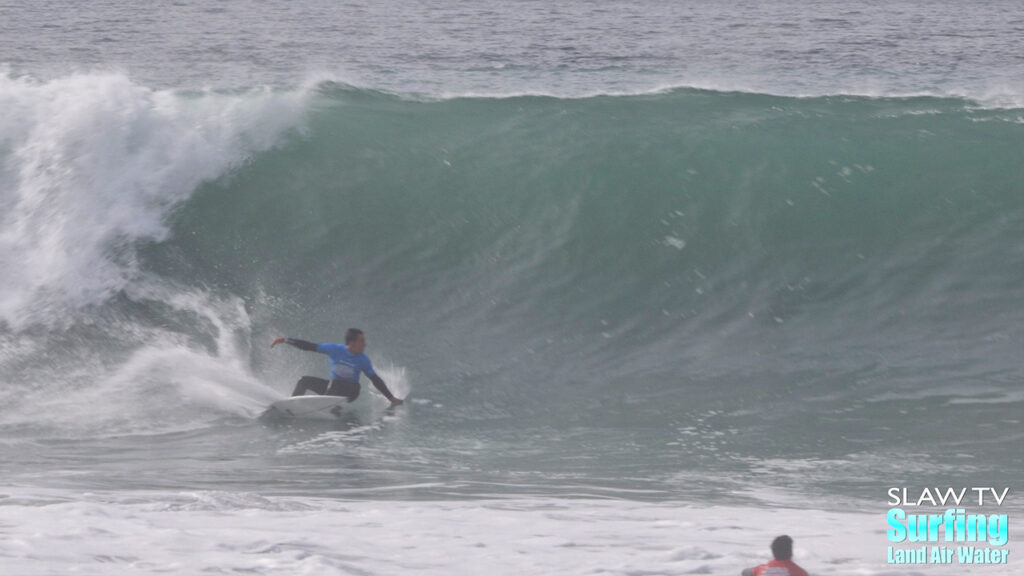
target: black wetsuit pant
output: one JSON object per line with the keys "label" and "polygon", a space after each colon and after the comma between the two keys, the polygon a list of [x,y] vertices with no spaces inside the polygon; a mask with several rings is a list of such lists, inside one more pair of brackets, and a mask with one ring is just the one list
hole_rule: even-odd
{"label": "black wetsuit pant", "polygon": [[309,376],[303,376],[297,383],[293,391],[292,396],[300,396],[305,394],[307,390],[312,390],[317,394],[324,395],[343,396],[348,397],[349,402],[354,401],[358,396],[360,392],[360,384],[355,382],[350,382],[339,380],[330,380]]}

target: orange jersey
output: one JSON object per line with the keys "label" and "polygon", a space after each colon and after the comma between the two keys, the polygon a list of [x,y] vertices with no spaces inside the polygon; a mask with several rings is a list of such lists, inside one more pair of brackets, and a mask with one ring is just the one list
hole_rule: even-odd
{"label": "orange jersey", "polygon": [[765,564],[758,566],[753,569],[754,576],[808,576],[807,572],[790,560],[780,560],[775,559]]}

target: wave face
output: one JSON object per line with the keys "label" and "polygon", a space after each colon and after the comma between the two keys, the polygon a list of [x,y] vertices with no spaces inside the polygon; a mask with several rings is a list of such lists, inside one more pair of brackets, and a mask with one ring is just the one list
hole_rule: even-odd
{"label": "wave face", "polygon": [[[562,99],[537,96],[417,100],[327,83],[306,89],[186,93],[145,89],[118,75],[81,75],[45,83],[7,78],[0,86],[3,215],[0,224],[0,311],[5,407],[0,424],[9,430],[156,432],[217,424],[254,410],[288,388],[301,371],[323,371],[318,359],[264,349],[275,334],[336,341],[350,325],[367,329],[371,356],[392,375],[409,372],[399,385],[443,408],[424,420],[434,430],[499,436],[513,430],[592,430],[591,439],[536,444],[541,453],[598,451],[606,468],[648,465],[668,477],[683,469],[746,465],[767,458],[828,460],[823,482],[845,482],[868,461],[901,459],[907,452],[937,454],[922,473],[948,474],[950,463],[969,455],[989,482],[1021,472],[1010,452],[1023,398],[1020,362],[1024,265],[1024,111],[985,110],[958,99],[837,97],[800,98],[680,89],[658,94]],[[44,402],[61,417],[40,423],[17,412],[31,400]],[[80,408],[84,402],[117,395],[111,414]],[[145,399],[154,397],[186,408],[154,411]],[[952,421],[986,423],[965,431]]]}

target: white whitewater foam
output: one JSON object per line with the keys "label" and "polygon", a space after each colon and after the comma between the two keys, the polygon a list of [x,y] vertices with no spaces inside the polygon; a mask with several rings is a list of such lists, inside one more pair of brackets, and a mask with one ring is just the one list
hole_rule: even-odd
{"label": "white whitewater foam", "polygon": [[5,405],[0,412],[0,426],[10,429],[41,429],[59,437],[78,436],[100,437],[114,435],[178,432],[206,427],[232,417],[250,419],[259,415],[269,403],[282,397],[280,393],[258,381],[249,368],[250,323],[243,302],[237,297],[218,299],[200,291],[173,290],[157,285],[134,285],[127,291],[134,300],[160,300],[175,310],[188,311],[208,322],[214,339],[214,350],[197,348],[185,341],[182,335],[158,329],[132,328],[134,338],[145,343],[110,368],[99,362],[71,367],[58,376],[62,383],[57,394],[52,386],[25,387],[9,382],[0,393]]}
{"label": "white whitewater foam", "polygon": [[76,74],[44,82],[0,73],[0,270],[0,323],[17,330],[32,324],[59,325],[69,310],[101,302],[131,282],[136,275],[134,243],[141,240],[161,241],[169,234],[165,219],[171,209],[190,196],[200,183],[221,176],[253,154],[276,146],[289,130],[300,127],[312,88],[287,91],[258,90],[241,93],[202,92],[187,94],[138,86],[123,74]]}
{"label": "white whitewater foam", "polygon": [[784,532],[795,538],[795,560],[814,575],[1006,575],[1016,573],[1015,561],[1003,566],[956,566],[891,567],[886,564],[887,544],[883,514],[789,509],[768,509],[604,500],[528,499],[468,501],[342,501],[313,498],[281,498],[248,493],[100,493],[28,492],[16,489],[0,500],[4,537],[0,542],[0,561],[9,573],[25,576],[59,574],[247,573],[264,575],[329,574],[387,575],[420,574],[515,576],[539,574],[583,575],[592,574],[625,575],[739,574],[742,569],[768,561],[770,539]]}

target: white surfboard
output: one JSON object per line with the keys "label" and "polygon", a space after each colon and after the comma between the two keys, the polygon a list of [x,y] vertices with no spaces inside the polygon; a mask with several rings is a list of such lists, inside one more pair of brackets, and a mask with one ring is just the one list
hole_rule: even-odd
{"label": "white surfboard", "polygon": [[283,418],[292,418],[334,420],[341,418],[350,408],[345,408],[349,403],[348,398],[343,396],[317,395],[307,395],[291,397],[273,402],[268,409],[267,414]]}

